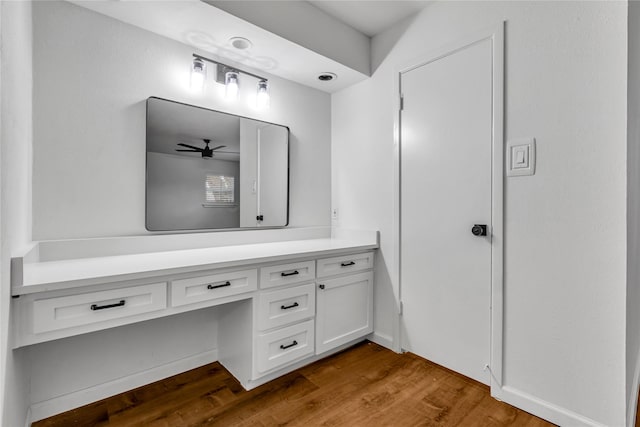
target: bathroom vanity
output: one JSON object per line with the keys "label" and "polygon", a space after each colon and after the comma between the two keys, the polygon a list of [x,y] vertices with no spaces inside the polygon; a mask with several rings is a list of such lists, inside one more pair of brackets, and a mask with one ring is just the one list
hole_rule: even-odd
{"label": "bathroom vanity", "polygon": [[[221,233],[214,244],[206,235],[165,235],[36,243],[26,255],[12,260],[15,347],[26,346],[214,306],[219,307],[218,359],[246,388],[250,389],[303,365],[340,350],[362,339],[372,332],[374,251],[378,246],[377,232],[337,230],[320,227],[313,229],[260,230],[251,235],[240,232]],[[271,240],[256,244],[251,241]]]}

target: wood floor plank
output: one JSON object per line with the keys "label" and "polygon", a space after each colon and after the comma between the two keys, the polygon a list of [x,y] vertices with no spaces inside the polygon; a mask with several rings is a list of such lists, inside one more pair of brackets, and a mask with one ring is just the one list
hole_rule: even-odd
{"label": "wood floor plank", "polygon": [[412,354],[397,354],[372,343],[365,342],[279,378],[248,392],[217,362],[35,423],[33,427],[89,426],[104,427],[188,427],[221,426],[247,427],[298,426],[403,426],[524,427],[548,427],[552,424],[491,398],[488,387]]}

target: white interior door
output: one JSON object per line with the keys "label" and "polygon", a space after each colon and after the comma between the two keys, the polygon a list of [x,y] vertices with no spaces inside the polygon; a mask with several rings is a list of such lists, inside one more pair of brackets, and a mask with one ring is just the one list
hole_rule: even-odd
{"label": "white interior door", "polygon": [[[492,258],[491,244],[492,212],[492,152],[493,106],[492,39],[485,39],[437,57],[400,75],[400,87],[404,99],[400,125],[401,146],[400,253],[401,298],[403,305],[401,344],[404,349],[484,383],[489,384],[489,373],[483,368],[490,363]],[[487,236],[477,236],[471,233],[475,224],[487,225]]]}

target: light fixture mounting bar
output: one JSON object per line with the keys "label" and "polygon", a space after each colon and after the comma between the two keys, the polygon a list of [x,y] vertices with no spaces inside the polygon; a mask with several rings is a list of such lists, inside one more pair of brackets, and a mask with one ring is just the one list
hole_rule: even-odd
{"label": "light fixture mounting bar", "polygon": [[228,65],[218,61],[203,56],[193,53],[193,57],[218,65],[222,66],[231,71],[232,70],[255,78],[259,80],[268,81],[268,79],[252,73],[245,71],[233,66]]}

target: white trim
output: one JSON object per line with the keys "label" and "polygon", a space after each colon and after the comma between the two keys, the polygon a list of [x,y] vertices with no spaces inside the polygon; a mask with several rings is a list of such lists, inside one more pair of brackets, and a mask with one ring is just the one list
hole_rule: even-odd
{"label": "white trim", "polygon": [[400,69],[396,69],[393,75],[394,84],[393,107],[394,115],[393,142],[393,201],[392,230],[396,231],[393,235],[393,249],[392,270],[389,274],[393,289],[398,289],[397,301],[393,301],[396,305],[396,312],[393,318],[394,322],[393,326],[394,336],[392,349],[399,353],[402,351],[402,334],[401,327],[402,323],[401,319],[402,315],[401,301],[402,301],[400,269],[401,245],[401,218],[400,214],[401,198],[401,156],[400,139],[401,119],[400,100],[402,95],[400,83]]}
{"label": "white trim", "polygon": [[390,350],[395,351],[394,347],[394,342],[393,337],[388,335],[379,333],[375,331],[366,338],[375,343]]}
{"label": "white trim", "polygon": [[637,354],[633,379],[633,383],[632,390],[631,394],[627,403],[627,427],[634,427],[636,423],[638,395],[640,386],[640,354]]}
{"label": "white trim", "polygon": [[33,421],[32,416],[32,412],[30,407],[29,407],[26,414],[24,427],[30,427]]}
{"label": "white trim", "polygon": [[504,318],[504,301],[503,297],[504,287],[504,169],[504,32],[505,21],[503,21],[495,28],[491,37],[493,52],[493,137],[492,190],[492,255],[491,320],[491,354],[490,358],[491,372],[490,386],[494,388],[503,386],[503,354],[504,340],[503,336]]}
{"label": "white trim", "polygon": [[[394,196],[394,209],[393,226],[397,233],[394,239],[394,271],[391,278],[398,284],[400,302],[402,298],[401,273],[400,267],[401,255],[401,131],[400,97],[402,96],[401,75],[405,73],[449,55],[457,51],[484,40],[491,39],[493,55],[492,134],[492,242],[491,327],[490,337],[491,343],[491,388],[500,388],[502,384],[503,360],[503,314],[504,214],[504,32],[505,21],[501,21],[498,25],[475,33],[461,40],[451,43],[409,62],[405,66],[397,67],[394,73],[394,86],[397,95],[394,99],[396,116],[394,122],[394,185],[397,192]],[[399,315],[396,329],[397,341],[401,341],[401,315]],[[398,342],[398,348],[402,348],[402,343]]]}
{"label": "white trim", "polygon": [[26,421],[33,422],[38,421],[69,410],[121,393],[173,376],[218,360],[218,350],[214,349],[142,371],[134,374],[70,393],[32,404]]}
{"label": "white trim", "polygon": [[511,387],[504,385],[501,389],[491,387],[491,395],[497,399],[517,407],[558,425],[565,426],[607,427],[604,425],[594,420],[541,399]]}

